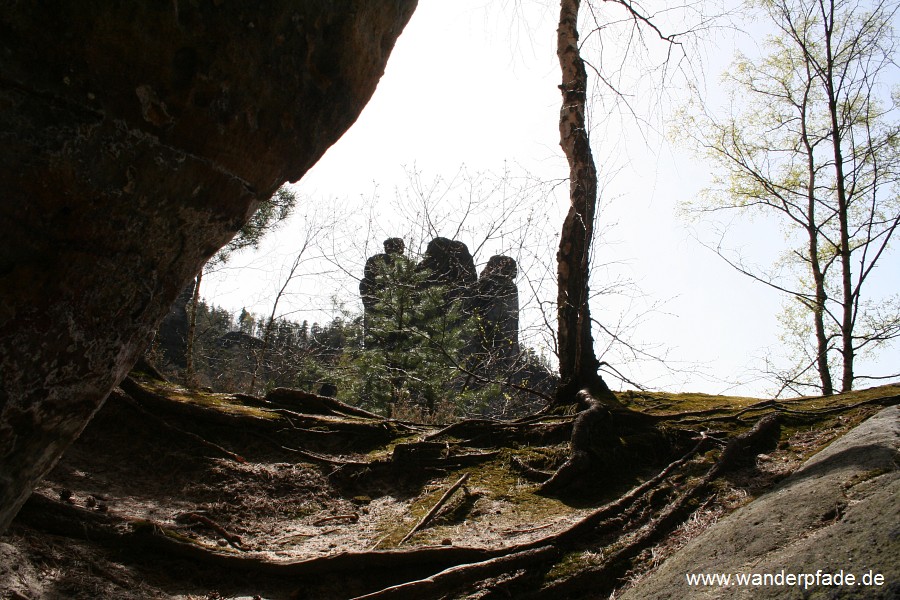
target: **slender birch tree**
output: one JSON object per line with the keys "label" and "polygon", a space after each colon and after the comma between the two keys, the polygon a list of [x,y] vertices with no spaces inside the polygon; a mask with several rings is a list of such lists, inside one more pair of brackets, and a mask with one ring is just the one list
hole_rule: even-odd
{"label": "slender birch tree", "polygon": [[733,102],[741,109],[724,120],[704,109],[685,119],[679,132],[695,142],[720,173],[715,185],[688,209],[704,216],[733,212],[775,219],[782,226],[791,245],[773,268],[757,268],[719,242],[714,248],[734,269],[786,295],[790,300],[781,319],[797,360],[786,370],[774,371],[781,390],[801,393],[814,385],[825,395],[852,389],[858,380],[893,376],[897,374],[859,375],[855,361],[862,352],[873,351],[900,337],[900,295],[875,296],[870,289],[880,263],[885,259],[900,222],[900,135],[894,103],[885,92],[885,83],[898,74],[895,56],[897,40],[891,26],[899,4],[876,0],[763,0],[758,7],[777,32],[767,40],[767,54],[756,60],[740,55],[725,76],[733,91]]}

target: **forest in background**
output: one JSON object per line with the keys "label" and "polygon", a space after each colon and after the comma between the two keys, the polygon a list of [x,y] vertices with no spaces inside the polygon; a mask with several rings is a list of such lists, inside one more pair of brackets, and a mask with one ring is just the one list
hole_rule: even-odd
{"label": "forest in background", "polygon": [[[264,394],[278,387],[293,388],[333,396],[344,402],[388,416],[431,422],[444,422],[469,416],[488,416],[496,418],[516,418],[545,405],[555,386],[556,379],[547,361],[530,348],[524,347],[515,361],[488,380],[478,380],[462,371],[467,358],[459,355],[459,338],[455,354],[445,356],[446,345],[430,350],[426,345],[410,343],[400,350],[404,357],[406,396],[398,403],[391,396],[390,382],[383,366],[390,352],[382,348],[365,345],[364,316],[351,314],[324,324],[278,318],[268,325],[266,317],[242,310],[238,315],[201,300],[197,305],[193,352],[193,379],[190,383],[184,368],[177,365],[162,351],[158,337],[145,353],[150,362],[172,381],[214,392]],[[441,396],[430,409],[423,400],[421,385],[423,381],[440,390]],[[458,337],[465,332],[454,329],[453,334]]]}

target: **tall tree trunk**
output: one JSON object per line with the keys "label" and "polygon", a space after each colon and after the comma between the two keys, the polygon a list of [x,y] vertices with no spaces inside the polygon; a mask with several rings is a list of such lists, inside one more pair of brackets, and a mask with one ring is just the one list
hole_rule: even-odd
{"label": "tall tree trunk", "polygon": [[557,258],[558,266],[558,343],[561,383],[557,398],[562,402],[572,402],[578,389],[587,388],[596,397],[606,401],[615,399],[598,373],[599,363],[594,352],[588,294],[589,259],[597,200],[597,173],[590,146],[585,117],[587,78],[585,67],[579,51],[577,23],[580,0],[562,0],[557,39],[557,53],[562,73],[562,102],[559,121],[560,143],[570,167],[570,208],[564,221]]}
{"label": "tall tree trunk", "polygon": [[808,119],[806,100],[809,96],[809,86],[807,86],[802,107],[801,134],[807,158],[808,179],[807,186],[807,231],[809,239],[809,260],[814,282],[815,296],[813,311],[816,341],[817,359],[817,369],[820,377],[822,394],[827,397],[833,394],[833,384],[828,359],[828,342],[824,320],[827,297],[827,292],[825,286],[825,276],[822,271],[819,255],[818,237],[820,233],[816,220],[816,168],[814,148],[809,138],[807,127]]}
{"label": "tall tree trunk", "polygon": [[[813,225],[809,231],[809,249],[815,289],[815,300],[813,311],[817,349],[817,367],[820,377],[822,396],[829,396],[834,394],[832,377],[828,361],[828,340],[824,322],[827,293],[825,287],[825,280],[818,257],[818,229]],[[815,201],[810,191],[810,207],[812,208]],[[814,216],[814,211],[809,214]]]}
{"label": "tall tree trunk", "polygon": [[842,343],[841,352],[843,364],[841,391],[846,392],[852,389],[854,377],[854,355],[853,340],[854,318],[854,298],[852,278],[848,206],[842,150],[842,133],[840,128],[837,95],[835,88],[835,61],[832,40],[835,25],[834,0],[820,3],[825,29],[826,61],[824,77],[824,84],[827,95],[832,131],[831,140],[833,149],[835,173],[835,181],[838,204],[840,246],[839,250],[842,273],[842,314],[841,333]]}
{"label": "tall tree trunk", "polygon": [[198,306],[200,298],[200,287],[201,285],[204,265],[196,275],[193,295],[191,304],[185,354],[185,380],[186,384],[189,388],[193,388],[197,386],[197,381],[193,358],[196,329],[196,319]]}

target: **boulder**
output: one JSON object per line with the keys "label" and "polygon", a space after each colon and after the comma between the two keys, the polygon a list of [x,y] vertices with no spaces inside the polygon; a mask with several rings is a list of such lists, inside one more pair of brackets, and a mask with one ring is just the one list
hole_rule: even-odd
{"label": "boulder", "polygon": [[438,236],[429,243],[418,267],[425,275],[426,285],[437,285],[446,286],[448,301],[461,298],[467,294],[477,279],[473,257],[465,243]]}
{"label": "boulder", "polygon": [[510,367],[519,355],[518,331],[519,327],[519,305],[518,290],[516,285],[517,267],[515,260],[506,256],[496,255],[491,257],[480,275],[470,300],[472,313],[478,318],[481,350],[491,356],[491,362],[502,368]]}
{"label": "boulder", "polygon": [[[629,600],[680,598],[715,599],[847,598],[884,599],[900,597],[900,456],[900,407],[892,406],[867,420],[814,456],[777,487],[714,524],[620,597]],[[686,575],[719,574],[732,576],[730,585],[688,585]],[[738,585],[735,575],[772,575],[768,585]],[[853,574],[856,580],[852,585],[843,580],[846,574]],[[873,584],[876,573],[884,577],[880,585]],[[786,583],[787,574],[794,574],[794,585]],[[824,584],[823,575],[830,575],[831,585]],[[863,582],[864,575],[871,577],[870,586]],[[796,583],[796,574],[805,575],[800,583]],[[835,575],[842,572],[840,586]]]}
{"label": "boulder", "polygon": [[266,3],[64,0],[50,3],[8,2],[0,14],[0,236],[4,241],[0,262],[0,532],[4,531],[34,486],[73,441],[141,353],[176,297],[198,270],[282,183],[299,179],[351,125],[373,93],[395,41],[411,15],[416,0],[339,0],[299,2],[276,0]]}

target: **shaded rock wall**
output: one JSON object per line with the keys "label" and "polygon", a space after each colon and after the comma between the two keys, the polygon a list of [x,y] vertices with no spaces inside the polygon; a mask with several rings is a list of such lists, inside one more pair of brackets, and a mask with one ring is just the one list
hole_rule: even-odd
{"label": "shaded rock wall", "polygon": [[481,349],[489,355],[494,369],[501,372],[511,367],[518,357],[520,350],[518,338],[519,322],[519,302],[518,291],[515,281],[517,274],[517,263],[512,257],[496,255],[491,257],[479,277],[470,301],[471,311],[478,319]]}
{"label": "shaded rock wall", "polygon": [[35,484],[89,421],[113,386],[123,378],[176,297],[204,261],[232,237],[258,205],[287,180],[296,181],[354,121],[374,90],[395,41],[414,10],[415,0],[332,1],[246,3],[68,0],[50,3],[6,3],[0,15],[0,303],[0,531],[4,530]]}

